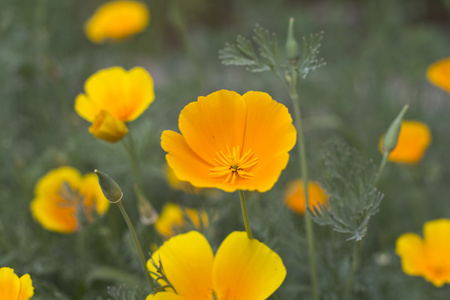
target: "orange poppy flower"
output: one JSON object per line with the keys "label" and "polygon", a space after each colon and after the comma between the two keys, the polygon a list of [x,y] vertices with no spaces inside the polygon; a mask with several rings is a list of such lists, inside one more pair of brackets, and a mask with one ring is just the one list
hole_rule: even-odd
{"label": "orange poppy flower", "polygon": [[165,276],[173,288],[168,287],[165,291],[148,296],[146,300],[226,299],[243,300],[265,300],[282,284],[286,275],[286,270],[280,257],[266,245],[254,239],[248,239],[246,232],[232,232],[221,244],[215,256],[206,238],[198,232],[192,231],[191,232],[174,236],[167,241],[152,255],[152,259],[147,262],[147,267],[154,277],[157,273],[157,266],[162,266]]}
{"label": "orange poppy flower", "polygon": [[35,197],[31,203],[31,211],[34,217],[45,229],[61,233],[72,233],[81,229],[83,225],[92,222],[96,215],[103,215],[107,210],[109,206],[109,202],[104,196],[98,183],[97,177],[94,173],[90,173],[83,176],[75,169],[71,167],[60,167],[49,172],[37,182],[35,189]]}
{"label": "orange poppy flower", "polygon": [[147,26],[149,22],[150,13],[145,3],[134,1],[111,1],[99,7],[91,18],[85,23],[85,32],[90,41],[94,43],[101,43],[108,39],[119,41],[125,38],[143,31]]}
{"label": "orange poppy flower", "polygon": [[167,153],[166,158],[169,165],[180,180],[189,182],[196,187],[214,187],[229,192],[237,190],[256,190],[263,192],[271,189],[286,166],[289,158],[288,152],[294,147],[297,134],[290,115],[286,107],[274,100],[266,93],[250,91],[242,96],[232,91],[220,90],[187,105],[181,112],[179,118],[179,127],[181,134],[167,130],[162,133],[161,146]]}
{"label": "orange poppy flower", "polygon": [[450,57],[436,62],[429,67],[427,71],[427,76],[430,82],[439,87],[445,90],[450,93]]}
{"label": "orange poppy flower", "polygon": [[116,142],[123,138],[129,131],[124,122],[129,122],[134,120],[141,115],[154,100],[153,80],[149,73],[144,69],[139,66],[127,71],[119,67],[114,67],[105,69],[99,71],[88,78],[85,84],[85,88],[86,94],[79,94],[75,101],[75,111],[82,117],[88,121],[93,123],[89,130],[89,132],[98,138],[111,142]]}
{"label": "orange poppy flower", "polygon": [[[424,155],[426,150],[431,142],[431,133],[427,125],[418,121],[403,121],[401,127],[396,147],[394,149],[389,155],[388,160],[399,163],[415,164],[419,162]],[[383,140],[384,134],[380,139],[379,145],[381,153]]]}
{"label": "orange poppy flower", "polygon": [[[304,194],[303,183],[302,179],[298,179],[289,182],[286,187],[284,197],[284,203],[293,211],[299,214],[303,215],[305,214],[306,206]],[[318,208],[318,204],[328,204],[328,196],[318,183],[314,181],[308,181],[308,192],[309,208],[314,212],[314,207]]]}
{"label": "orange poppy flower", "polygon": [[449,258],[450,248],[450,219],[439,219],[431,221],[425,223],[424,228],[424,239],[413,233],[407,233],[402,235],[397,239],[396,246],[396,252],[401,258],[403,271],[407,274],[413,276],[422,276],[428,281],[439,287],[446,283],[450,285],[450,262]]}
{"label": "orange poppy flower", "polygon": [[26,274],[20,277],[20,278],[15,274],[13,269],[6,267],[2,267],[0,270],[0,299],[5,300],[27,300],[31,298],[34,294],[34,288],[32,285],[32,281],[29,275],[30,274]]}

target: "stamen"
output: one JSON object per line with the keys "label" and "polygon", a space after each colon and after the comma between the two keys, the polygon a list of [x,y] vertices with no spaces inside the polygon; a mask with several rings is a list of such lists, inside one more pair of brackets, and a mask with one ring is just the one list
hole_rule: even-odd
{"label": "stamen", "polygon": [[230,183],[234,186],[238,177],[242,179],[251,179],[256,175],[248,170],[258,164],[258,158],[253,157],[254,153],[251,149],[247,150],[241,158],[241,152],[239,146],[233,147],[231,151],[227,145],[227,152],[225,153],[222,151],[216,152],[217,157],[213,160],[219,165],[209,170],[212,177],[225,177],[223,183]]}

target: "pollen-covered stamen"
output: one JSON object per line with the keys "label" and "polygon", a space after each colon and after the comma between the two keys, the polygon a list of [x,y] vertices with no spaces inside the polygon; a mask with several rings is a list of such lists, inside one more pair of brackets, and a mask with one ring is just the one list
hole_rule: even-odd
{"label": "pollen-covered stamen", "polygon": [[233,147],[232,152],[227,146],[227,151],[226,155],[223,151],[216,152],[217,156],[214,160],[219,166],[210,169],[210,175],[213,177],[225,177],[223,183],[230,183],[234,185],[238,176],[243,179],[251,179],[256,175],[253,173],[248,171],[248,169],[254,166],[258,163],[258,159],[253,156],[255,152],[248,150],[241,156],[240,146],[236,146],[238,147]]}

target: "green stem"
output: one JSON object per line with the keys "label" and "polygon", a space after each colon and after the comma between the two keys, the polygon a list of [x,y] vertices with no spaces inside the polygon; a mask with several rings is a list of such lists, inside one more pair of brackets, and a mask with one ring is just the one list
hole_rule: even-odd
{"label": "green stem", "polygon": [[361,241],[355,241],[353,247],[353,255],[351,267],[346,287],[344,296],[343,300],[348,300],[350,296],[351,292],[351,289],[353,281],[356,271],[358,267],[359,256]]}
{"label": "green stem", "polygon": [[248,238],[251,239],[253,238],[249,221],[246,203],[245,195],[243,191],[241,190],[239,190],[240,200],[243,217],[244,223]]}
{"label": "green stem", "polygon": [[387,161],[388,157],[390,153],[386,152],[384,152],[383,155],[382,161],[381,161],[379,169],[375,179],[374,186],[376,187],[377,185],[382,172],[383,172],[384,167]]}
{"label": "green stem", "polygon": [[307,213],[305,215],[305,225],[308,247],[310,266],[310,274],[312,291],[314,300],[318,300],[319,298],[318,281],[317,276],[315,256],[314,235],[312,220],[308,210],[309,206],[308,183],[308,174],[306,154],[303,131],[297,86],[298,86],[298,73],[296,69],[293,69],[291,75],[292,77],[288,80],[290,96],[293,103],[295,117],[295,121],[298,137],[298,153],[300,160],[300,167],[304,190],[305,205]]}
{"label": "green stem", "polygon": [[142,191],[142,179],[139,167],[137,160],[137,156],[135,152],[135,149],[133,140],[130,134],[129,135],[129,144],[124,141],[126,140],[122,140],[122,143],[128,154],[130,158],[136,182],[140,191]]}
{"label": "green stem", "polygon": [[137,249],[138,251],[139,256],[141,264],[146,275],[148,281],[149,281],[152,291],[156,288],[153,281],[148,270],[147,270],[145,258],[141,247],[135,230],[130,219],[129,218],[123,206],[121,201],[119,201],[115,204],[117,204],[126,222],[130,232],[131,233]]}

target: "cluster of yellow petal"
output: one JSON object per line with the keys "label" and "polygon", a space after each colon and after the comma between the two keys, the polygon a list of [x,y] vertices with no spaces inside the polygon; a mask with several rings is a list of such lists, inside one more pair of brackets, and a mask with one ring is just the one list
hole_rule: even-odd
{"label": "cluster of yellow petal", "polygon": [[160,261],[168,280],[176,292],[169,288],[164,292],[160,292],[155,295],[148,295],[147,300],[215,299],[228,300],[265,300],[281,285],[286,275],[286,270],[280,257],[266,245],[254,239],[248,239],[246,232],[232,232],[221,244],[215,256],[206,238],[198,232],[192,231],[191,232],[173,237],[167,241],[152,255],[152,259],[148,261],[147,266],[150,272],[157,272],[155,264],[159,266]]}
{"label": "cluster of yellow petal", "polygon": [[119,67],[113,67],[101,70],[90,76],[85,83],[85,88],[86,94],[79,94],[75,101],[75,111],[82,117],[88,121],[93,123],[89,130],[95,137],[111,142],[116,142],[120,140],[129,132],[125,122],[133,121],[144,112],[154,99],[153,79],[147,71],[139,66],[127,71]]}
{"label": "cluster of yellow petal", "polygon": [[71,233],[75,232],[81,228],[83,224],[92,222],[96,214],[103,215],[107,210],[109,206],[109,202],[104,196],[99,186],[97,177],[94,173],[90,173],[83,176],[75,168],[65,166],[50,171],[37,182],[35,189],[35,197],[31,203],[31,211],[34,217],[45,229],[61,233]]}
{"label": "cluster of yellow petal", "polygon": [[430,82],[439,87],[445,90],[450,93],[450,57],[436,62],[429,67],[427,71],[427,76]]}
{"label": "cluster of yellow petal", "polygon": [[428,281],[432,282],[435,286],[440,287],[446,283],[450,284],[450,261],[449,257],[450,251],[450,219],[439,219],[431,221],[425,223],[424,228],[424,239],[413,233],[408,233],[404,234],[397,239],[396,246],[396,253],[401,257],[402,267],[404,272],[409,275],[416,276],[422,276]]}
{"label": "cluster of yellow petal", "polygon": [[[422,158],[431,142],[431,132],[427,125],[422,122],[409,120],[411,121],[403,121],[401,127],[396,147],[394,149],[389,155],[388,160],[399,163],[414,164],[419,162]],[[384,135],[380,137],[379,148],[381,152]]]}
{"label": "cluster of yellow petal", "polygon": [[178,233],[190,222],[195,228],[199,230],[205,228],[209,226],[209,219],[207,213],[203,210],[199,210],[191,208],[185,207],[181,207],[174,203],[167,203],[163,208],[161,213],[159,217],[155,223],[155,229],[162,235],[166,237],[170,237]]}
{"label": "cluster of yellow petal", "polygon": [[134,1],[111,1],[99,7],[91,18],[85,23],[85,32],[87,37],[94,43],[101,43],[108,39],[119,41],[125,38],[143,31],[148,26],[150,14],[145,3]]}
{"label": "cluster of yellow petal", "polygon": [[179,118],[179,127],[181,134],[167,130],[162,133],[161,140],[161,146],[167,153],[166,158],[169,165],[180,180],[190,182],[193,186],[217,188],[230,192],[237,190],[256,190],[263,192],[271,189],[286,166],[289,158],[288,152],[294,147],[297,134],[290,115],[286,107],[272,99],[268,94],[261,92],[248,92],[242,96],[232,91],[220,90],[187,105],[181,112]]}
{"label": "cluster of yellow petal", "polygon": [[6,267],[2,267],[0,270],[0,300],[27,300],[31,298],[34,294],[34,288],[32,285],[32,281],[29,274],[25,274],[19,278],[15,273],[13,269]]}
{"label": "cluster of yellow petal", "polygon": [[[289,182],[286,186],[284,196],[284,203],[293,211],[299,214],[304,215],[306,210],[306,204],[304,194],[304,188],[302,179],[297,179]],[[309,208],[314,212],[314,207],[318,208],[318,204],[328,204],[328,196],[318,183],[310,180],[308,183],[308,192]]]}

